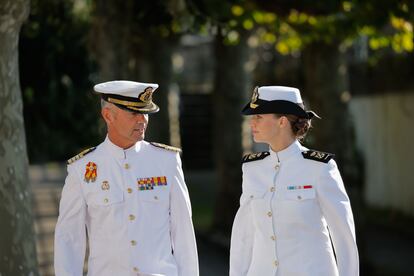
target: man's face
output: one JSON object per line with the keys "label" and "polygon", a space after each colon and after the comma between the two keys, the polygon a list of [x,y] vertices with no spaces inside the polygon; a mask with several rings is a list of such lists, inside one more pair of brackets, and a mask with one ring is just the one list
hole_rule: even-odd
{"label": "man's face", "polygon": [[119,108],[114,105],[110,105],[112,106],[106,107],[102,110],[102,114],[108,126],[108,135],[122,145],[131,146],[137,142],[143,140],[145,136],[145,132],[148,124],[148,115],[132,112]]}

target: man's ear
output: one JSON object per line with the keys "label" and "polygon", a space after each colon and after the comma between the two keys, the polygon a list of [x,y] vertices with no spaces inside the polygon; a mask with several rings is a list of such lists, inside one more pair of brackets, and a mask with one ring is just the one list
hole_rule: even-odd
{"label": "man's ear", "polygon": [[112,122],[114,118],[114,115],[111,109],[107,107],[105,107],[101,109],[101,114],[106,123],[108,124]]}

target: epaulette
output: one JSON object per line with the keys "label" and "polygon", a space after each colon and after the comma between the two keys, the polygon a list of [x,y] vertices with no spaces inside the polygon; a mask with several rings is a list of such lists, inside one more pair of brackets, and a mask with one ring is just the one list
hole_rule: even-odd
{"label": "epaulette", "polygon": [[179,148],[175,147],[159,143],[154,142],[150,142],[150,144],[156,147],[162,148],[167,150],[176,152],[180,153],[183,151]]}
{"label": "epaulette", "polygon": [[243,157],[242,162],[243,163],[259,160],[263,159],[270,155],[270,152],[266,151],[262,152],[254,153],[247,154]]}
{"label": "epaulette", "polygon": [[327,163],[336,155],[329,153],[328,153],[312,150],[308,150],[303,152],[302,153],[302,154],[305,159],[309,159],[325,163]]}
{"label": "epaulette", "polygon": [[78,160],[82,158],[83,157],[96,149],[96,147],[93,147],[89,148],[81,152],[75,156],[67,160],[67,164],[69,165]]}

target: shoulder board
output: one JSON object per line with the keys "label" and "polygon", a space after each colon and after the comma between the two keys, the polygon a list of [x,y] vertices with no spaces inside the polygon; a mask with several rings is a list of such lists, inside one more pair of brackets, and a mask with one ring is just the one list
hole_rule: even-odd
{"label": "shoulder board", "polygon": [[179,148],[175,147],[159,143],[154,142],[150,142],[150,144],[156,147],[165,149],[171,151],[180,153],[183,151]]}
{"label": "shoulder board", "polygon": [[334,156],[334,154],[328,153],[312,150],[308,150],[303,152],[302,153],[302,154],[305,159],[309,159],[325,163],[328,163]]}
{"label": "shoulder board", "polygon": [[75,156],[67,160],[67,164],[69,165],[78,160],[82,158],[83,157],[96,149],[96,147],[92,147],[90,148],[85,150],[81,152]]}
{"label": "shoulder board", "polygon": [[266,151],[265,152],[261,152],[255,153],[247,154],[243,157],[242,162],[243,163],[259,160],[263,159],[270,155],[270,152]]}

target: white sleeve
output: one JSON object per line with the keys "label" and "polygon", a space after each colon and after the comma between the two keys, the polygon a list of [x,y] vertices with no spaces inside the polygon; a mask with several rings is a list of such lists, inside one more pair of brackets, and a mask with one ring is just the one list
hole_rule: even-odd
{"label": "white sleeve", "polygon": [[59,215],[55,231],[54,254],[54,260],[55,276],[79,276],[83,275],[83,269],[86,245],[86,228],[85,224],[86,208],[86,204],[82,194],[79,178],[73,166],[68,166],[68,172],[62,192],[59,210]]}
{"label": "white sleeve", "polygon": [[176,157],[175,175],[171,184],[170,207],[170,213],[171,237],[173,250],[173,254],[176,260],[178,268],[178,276],[199,276],[198,258],[196,242],[192,220],[191,205],[189,196],[181,166],[181,160],[177,152]]}
{"label": "white sleeve", "polygon": [[358,252],[356,242],[354,221],[350,202],[343,183],[340,173],[334,160],[331,160],[322,170],[319,181],[319,184],[317,189],[318,197],[323,214],[327,222],[329,231],[331,236],[335,251],[339,274],[341,276],[359,276],[359,263]]}
{"label": "white sleeve", "polygon": [[253,226],[253,220],[251,212],[249,195],[243,193],[240,200],[240,207],[237,212],[233,224],[231,236],[230,257],[230,276],[242,276],[247,275],[248,270],[250,266],[252,256],[253,240],[254,231]]}

